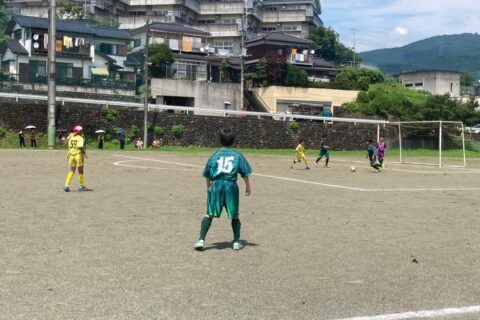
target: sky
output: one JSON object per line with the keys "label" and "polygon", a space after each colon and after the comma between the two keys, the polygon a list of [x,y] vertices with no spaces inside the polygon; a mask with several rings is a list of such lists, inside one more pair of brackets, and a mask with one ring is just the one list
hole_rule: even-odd
{"label": "sky", "polygon": [[331,27],[340,34],[340,41],[349,47],[353,47],[354,33],[356,53],[383,48],[396,47],[437,35],[467,33],[480,33],[480,0],[321,0],[322,8],[322,13],[321,17],[326,27]]}

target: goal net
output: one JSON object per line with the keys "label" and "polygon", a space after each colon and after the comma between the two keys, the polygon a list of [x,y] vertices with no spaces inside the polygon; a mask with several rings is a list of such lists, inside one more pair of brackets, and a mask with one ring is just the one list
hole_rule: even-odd
{"label": "goal net", "polygon": [[466,161],[464,128],[462,122],[438,121],[414,121],[412,122],[391,122],[388,124],[387,137],[387,141],[390,153],[389,159],[397,159],[399,163],[438,166],[439,168],[446,167],[466,167]]}

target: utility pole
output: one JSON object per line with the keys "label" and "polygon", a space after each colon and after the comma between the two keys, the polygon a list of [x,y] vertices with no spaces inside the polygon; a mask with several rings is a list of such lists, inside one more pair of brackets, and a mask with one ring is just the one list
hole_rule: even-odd
{"label": "utility pole", "polygon": [[147,140],[148,138],[148,88],[149,90],[148,81],[148,72],[149,53],[148,49],[149,43],[149,18],[147,15],[146,30],[146,39],[145,48],[144,71],[144,148],[147,148],[148,144]]}
{"label": "utility pole", "polygon": [[48,148],[50,149],[54,148],[55,144],[56,134],[56,54],[55,50],[56,40],[56,0],[50,0],[49,18],[48,41],[49,42],[48,47]]}
{"label": "utility pole", "polygon": [[350,29],[353,31],[353,67],[356,67],[356,31],[358,31],[357,29],[353,28]]}
{"label": "utility pole", "polygon": [[245,88],[244,81],[244,59],[246,55],[245,49],[246,25],[247,24],[248,24],[247,18],[248,10],[247,5],[247,1],[244,1],[244,5],[245,5],[242,13],[241,24],[241,51],[240,55],[241,77],[240,89],[241,107],[240,105],[241,110],[243,110],[244,104],[244,86]]}

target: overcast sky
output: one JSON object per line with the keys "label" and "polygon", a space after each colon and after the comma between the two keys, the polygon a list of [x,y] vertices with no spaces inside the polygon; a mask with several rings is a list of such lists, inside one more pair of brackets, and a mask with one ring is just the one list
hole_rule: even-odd
{"label": "overcast sky", "polygon": [[436,35],[464,33],[480,33],[480,0],[321,0],[323,13],[321,17],[326,27],[333,27],[340,35],[340,40],[349,47],[353,47],[353,29],[357,29],[355,33],[357,52],[367,51],[382,48],[400,46]]}

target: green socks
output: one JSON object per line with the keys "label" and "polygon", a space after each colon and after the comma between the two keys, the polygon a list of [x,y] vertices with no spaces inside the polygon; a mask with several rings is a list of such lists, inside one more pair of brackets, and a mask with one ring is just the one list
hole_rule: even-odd
{"label": "green socks", "polygon": [[239,242],[240,240],[240,235],[241,223],[239,219],[232,219],[231,222],[234,238],[234,242]]}
{"label": "green socks", "polygon": [[207,234],[212,222],[210,218],[206,217],[204,217],[201,222],[201,226],[200,235],[199,239],[204,241]]}

